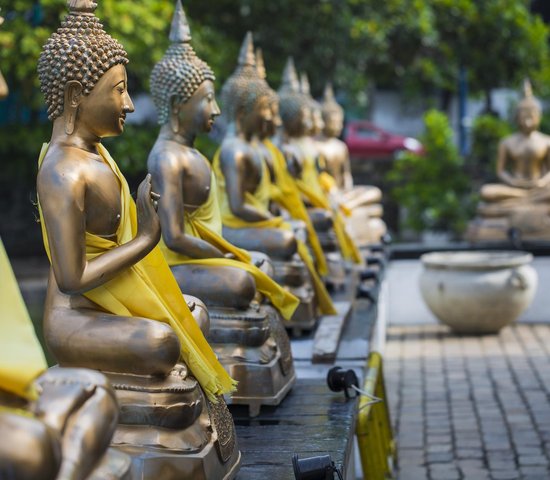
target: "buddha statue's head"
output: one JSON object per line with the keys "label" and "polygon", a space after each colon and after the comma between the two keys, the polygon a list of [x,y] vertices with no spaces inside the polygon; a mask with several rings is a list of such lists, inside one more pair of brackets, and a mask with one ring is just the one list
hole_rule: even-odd
{"label": "buddha statue's head", "polygon": [[516,114],[516,118],[520,131],[527,133],[537,130],[540,124],[542,113],[542,109],[540,103],[533,95],[531,84],[527,78],[523,85],[523,97],[518,104]]}
{"label": "buddha statue's head", "polygon": [[302,72],[300,80],[300,91],[307,99],[309,101],[311,114],[311,126],[310,131],[307,133],[312,136],[316,136],[320,134],[324,129],[324,121],[322,116],[322,112],[321,105],[311,96],[309,79],[306,73]]}
{"label": "buddha statue's head", "polygon": [[279,90],[279,106],[282,123],[287,134],[292,137],[300,137],[309,134],[312,128],[312,113],[309,99],[300,92],[300,85],[294,64],[293,59],[288,58],[283,74],[283,81]]}
{"label": "buddha statue's head", "polygon": [[214,82],[215,77],[211,68],[202,60],[198,58],[190,43],[191,39],[190,29],[180,0],[177,0],[169,38],[171,43],[163,58],[155,65],[150,78],[150,85],[152,96],[158,112],[158,120],[161,125],[169,123],[174,134],[183,131],[194,134],[210,131],[216,117],[221,113],[215,98]]}
{"label": "buddha statue's head", "polygon": [[324,123],[324,135],[329,138],[335,137],[339,137],[343,129],[344,115],[344,109],[336,102],[331,84],[327,84],[325,87],[322,105],[322,112]]}
{"label": "buddha statue's head", "polygon": [[262,51],[259,47],[256,51],[256,66],[259,77],[265,81],[268,86],[269,103],[271,111],[271,120],[266,122],[266,128],[263,135],[265,138],[273,136],[281,126],[282,122],[279,111],[279,98],[277,94],[267,83],[267,77]]}
{"label": "buddha statue's head", "polygon": [[225,83],[222,89],[222,100],[224,108],[224,113],[229,123],[233,122],[239,131],[247,137],[257,135],[264,136],[268,123],[272,121],[269,90],[267,83],[258,75],[251,32],[248,32],[241,48],[237,68]]}
{"label": "buddha statue's head", "polygon": [[54,121],[54,126],[60,122],[64,123],[65,134],[70,135],[77,131],[99,138],[121,134],[123,130],[126,114],[133,111],[133,105],[127,90],[127,79],[125,66],[128,62],[127,55],[121,44],[106,33],[100,21],[94,14],[97,5],[91,0],[69,0],[69,13],[57,31],[51,35],[44,46],[38,62],[38,68],[41,90],[44,95],[50,120]]}

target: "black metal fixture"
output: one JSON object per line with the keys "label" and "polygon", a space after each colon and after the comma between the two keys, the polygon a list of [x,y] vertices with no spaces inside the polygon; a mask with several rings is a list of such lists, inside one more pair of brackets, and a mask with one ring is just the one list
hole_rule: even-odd
{"label": "black metal fixture", "polygon": [[330,390],[336,392],[344,391],[346,398],[352,398],[351,392],[353,392],[353,397],[358,396],[355,389],[359,389],[359,381],[354,369],[345,370],[338,366],[335,366],[328,371],[327,376],[327,384]]}
{"label": "black metal fixture", "polygon": [[334,480],[334,473],[338,474],[338,479],[343,480],[342,473],[331,459],[330,455],[322,455],[300,459],[299,459],[297,454],[294,454],[292,458],[295,480]]}

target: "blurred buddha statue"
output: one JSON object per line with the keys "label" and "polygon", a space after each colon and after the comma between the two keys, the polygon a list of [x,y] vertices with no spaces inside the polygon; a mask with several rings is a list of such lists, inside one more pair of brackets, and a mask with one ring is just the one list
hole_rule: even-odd
{"label": "blurred buddha statue", "polygon": [[[216,179],[209,162],[194,145],[196,136],[211,130],[214,120],[220,113],[214,90],[214,74],[208,65],[197,57],[190,43],[191,39],[190,30],[180,0],[178,0],[170,35],[171,44],[163,59],[154,67],[150,82],[153,98],[157,107],[161,131],[149,156],[148,165],[154,188],[161,196],[158,210],[162,228],[163,240],[161,247],[182,291],[200,298],[208,307],[211,321],[209,340],[218,358],[238,384],[231,401],[250,405],[251,414],[257,414],[261,404],[279,404],[294,383],[295,377],[289,340],[279,314],[289,319],[298,305],[298,299],[281,287],[253,263],[249,253],[233,245],[223,238],[221,217],[217,196]],[[277,310],[270,306],[257,304],[265,296]]]}
{"label": "blurred buddha statue", "polygon": [[51,265],[44,317],[44,332],[47,345],[61,366],[92,368],[106,373],[116,391],[122,414],[112,444],[131,455],[133,475],[140,478],[178,479],[233,478],[240,460],[231,417],[221,396],[234,390],[235,384],[216,358],[197,323],[206,312],[195,301],[188,306],[157,244],[160,238],[160,222],[155,209],[159,196],[151,190],[150,175],[140,184],[135,204],[126,180],[101,142],[104,137],[120,135],[123,131],[126,115],[134,110],[128,91],[125,65],[128,61],[123,47],[105,32],[94,13],[96,4],[89,0],[70,0],[68,15],[57,32],[48,39],[39,59],[38,72],[53,128],[51,142],[43,146],[40,156],[37,186],[43,239]]}
{"label": "blurred buddha statue", "polygon": [[290,325],[298,330],[312,328],[317,319],[316,303],[324,310],[333,309],[328,296],[319,296],[324,288],[305,243],[295,237],[291,227],[279,216],[274,216],[270,210],[270,171],[262,153],[260,135],[272,118],[269,89],[265,81],[258,76],[251,34],[248,32],[241,49],[237,68],[226,82],[222,90],[224,113],[229,123],[227,132],[220,148],[214,156],[213,168],[216,175],[224,235],[228,240],[242,248],[261,251],[272,258],[275,270],[275,278],[300,299],[300,305],[293,316]]}
{"label": "blurred buddha statue", "polygon": [[387,232],[387,228],[382,218],[383,208],[380,203],[382,199],[382,192],[378,187],[362,185],[354,186],[348,149],[346,144],[339,138],[343,129],[344,115],[343,108],[335,101],[332,85],[326,84],[324,92],[323,102],[317,110],[321,114],[323,127],[317,136],[317,145],[322,157],[322,167],[334,180],[328,180],[327,187],[344,210],[350,213],[346,223],[351,235],[357,243],[362,246],[379,242],[382,236]]}
{"label": "blurred buddha statue", "polygon": [[[315,107],[307,87],[305,93],[301,90],[305,83],[301,86],[292,58],[289,58],[284,70],[282,83],[279,90],[280,110],[284,132],[281,138],[280,148],[286,154],[289,169],[297,179],[297,183],[304,198],[311,208],[310,213],[313,222],[319,234],[323,248],[330,252],[339,251],[345,259],[357,263],[361,263],[361,257],[357,247],[346,230],[346,226],[338,205],[334,203],[323,186],[320,175],[320,152],[312,135],[322,128],[322,118],[320,114],[320,109]],[[331,262],[335,265],[339,262]]]}
{"label": "blurred buddha statue", "polygon": [[533,95],[530,83],[527,79],[524,83],[524,96],[518,103],[516,117],[519,131],[503,139],[499,145],[496,166],[496,174],[502,183],[484,185],[480,191],[481,200],[477,212],[477,218],[470,224],[467,236],[468,240],[477,241],[506,240],[513,229],[522,239],[543,240],[550,240],[550,137],[538,131],[542,112],[541,105]]}
{"label": "blurred buddha statue", "polygon": [[[6,82],[0,70],[0,100],[4,99],[8,94],[8,87]],[[0,26],[4,23],[4,18],[0,16]]]}
{"label": "blurred buddha statue", "polygon": [[48,370],[42,348],[39,343],[2,243],[0,239],[0,358],[0,479],[41,480],[127,479],[130,471],[130,458],[123,454],[108,448],[118,420],[118,407],[114,392],[103,374],[91,370],[71,368],[55,368]]}

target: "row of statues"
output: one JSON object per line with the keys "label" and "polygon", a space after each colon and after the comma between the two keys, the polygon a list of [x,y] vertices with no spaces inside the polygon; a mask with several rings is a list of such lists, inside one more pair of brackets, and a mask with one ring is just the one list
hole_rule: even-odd
{"label": "row of statues", "polygon": [[[102,144],[102,138],[123,134],[126,116],[134,111],[126,73],[127,55],[122,45],[103,30],[92,0],[69,0],[69,14],[45,44],[38,63],[40,83],[53,129],[50,141],[41,147],[37,180],[38,208],[45,249],[51,264],[44,313],[44,341],[59,365],[48,370],[4,252],[0,249],[1,278],[10,275],[11,290],[1,289],[0,328],[0,431],[14,440],[0,443],[0,477],[23,479],[98,479],[102,478],[234,479],[241,461],[233,421],[225,402],[248,404],[251,415],[257,415],[261,405],[278,405],[293,385],[296,377],[286,328],[313,329],[320,315],[336,313],[324,280],[338,281],[347,262],[363,264],[358,245],[378,240],[384,230],[376,187],[353,187],[346,147],[338,138],[344,117],[329,87],[322,106],[311,97],[306,77],[299,81],[292,60],[287,65],[283,85],[277,94],[267,83],[261,52],[255,52],[251,34],[246,35],[236,69],[221,90],[228,130],[211,164],[195,146],[196,136],[209,131],[220,112],[214,91],[214,72],[191,48],[191,33],[181,3],[177,1],[170,33],[170,46],[151,74],[150,85],[161,128],[147,161],[149,173],[138,188],[135,202],[123,174]],[[356,220],[374,222],[367,239],[348,233]]]}

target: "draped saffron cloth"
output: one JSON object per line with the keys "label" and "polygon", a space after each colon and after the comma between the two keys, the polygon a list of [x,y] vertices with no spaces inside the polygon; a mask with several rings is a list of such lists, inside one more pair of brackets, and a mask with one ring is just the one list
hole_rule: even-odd
{"label": "draped saffron cloth", "polygon": [[[34,380],[47,369],[47,365],[42,348],[36,336],[33,325],[25,305],[2,242],[0,239],[0,389],[30,400],[36,399],[37,395],[34,385]],[[5,409],[11,411],[19,411],[16,409]]]}
{"label": "draped saffron cloth", "polygon": [[232,253],[236,259],[218,258],[194,259],[169,249],[162,241],[161,248],[167,261],[170,266],[185,264],[191,264],[222,267],[224,266],[238,268],[246,271],[252,275],[255,281],[257,289],[278,309],[285,319],[290,319],[299,304],[299,300],[257,267],[251,263],[251,258],[248,252],[235,246],[223,238],[221,215],[217,195],[216,178],[212,170],[209,197],[204,203],[191,212],[187,208],[184,212],[184,234],[202,239],[220,250],[223,254]]}
{"label": "draped saffron cloth", "polygon": [[[230,208],[225,185],[225,180],[220,163],[220,148],[214,155],[213,164],[213,170],[216,176],[217,189],[222,221],[223,225],[232,228],[258,228],[291,230],[291,226],[280,217],[273,217],[265,220],[254,222],[248,222],[234,215]],[[310,275],[320,311],[325,315],[337,313],[326,288],[317,271],[308,249],[304,242],[297,240],[297,253],[306,266]],[[254,193],[245,192],[245,202],[251,206],[262,212],[268,212],[269,203],[271,198],[271,182],[267,165],[264,160],[262,164],[262,172],[260,182]]]}
{"label": "draped saffron cloth", "polygon": [[[182,358],[207,395],[212,401],[216,401],[216,396],[234,391],[237,384],[227,373],[219,362],[191,313],[175,279],[159,247],[157,245],[145,258],[120,273],[114,278],[82,294],[103,310],[114,315],[132,317],[141,317],[162,322],[171,326],[180,341]],[[137,232],[137,216],[135,203],[131,196],[127,182],[108,152],[102,145],[98,144],[98,152],[105,164],[111,168],[121,185],[121,214],[120,223],[114,239],[108,239],[86,232],[86,259],[91,260],[105,252],[132,240]],[[39,205],[39,209],[45,250],[50,258],[50,252],[47,225]],[[40,155],[39,166],[45,156],[49,145],[44,143]]]}

